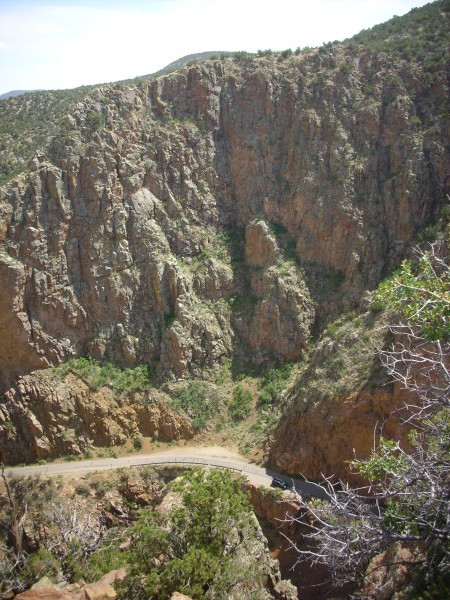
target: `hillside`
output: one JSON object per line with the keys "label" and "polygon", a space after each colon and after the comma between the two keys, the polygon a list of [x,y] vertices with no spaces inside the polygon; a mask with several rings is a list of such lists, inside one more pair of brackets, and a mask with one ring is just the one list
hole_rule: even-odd
{"label": "hillside", "polygon": [[6,99],[12,97],[19,96],[28,93],[30,93],[34,90],[14,90],[10,91],[0,95],[0,100]]}
{"label": "hillside", "polygon": [[[338,311],[354,306],[365,289],[372,287],[400,260],[419,230],[436,220],[446,193],[446,140],[448,133],[445,64],[436,50],[435,79],[430,86],[424,60],[396,59],[352,45],[334,44],[300,55],[241,56],[207,61],[133,86],[112,85],[92,90],[32,94],[2,102],[19,104],[7,126],[18,135],[18,144],[29,144],[19,133],[32,114],[34,131],[53,133],[50,144],[30,164],[31,172],[3,192],[4,245],[3,278],[13,286],[2,307],[10,349],[2,361],[4,375],[86,354],[124,366],[150,363],[158,378],[196,374],[230,356],[238,366],[246,355],[254,365],[276,366],[299,359],[313,329],[317,331]],[[63,116],[68,103],[85,96],[70,114]],[[49,112],[62,115],[50,125],[44,118]]]}
{"label": "hillside", "polygon": [[343,41],[296,51],[189,57],[168,66],[165,73],[131,81],[66,91],[32,93],[0,102],[0,146],[3,174],[0,202],[0,335],[7,343],[0,346],[0,462],[29,461],[104,452],[124,452],[144,446],[148,450],[185,440],[206,444],[227,444],[254,460],[313,479],[334,474],[348,481],[360,482],[347,461],[371,453],[374,428],[382,422],[386,436],[407,442],[408,428],[394,411],[408,398],[398,384],[392,386],[375,352],[390,341],[387,325],[399,317],[393,308],[373,304],[373,291],[410,255],[413,244],[448,238],[450,189],[448,57],[449,1],[438,1]]}
{"label": "hillside", "polygon": [[196,62],[202,62],[209,59],[216,59],[219,57],[223,57],[231,55],[232,53],[221,51],[205,51],[205,52],[190,54],[182,57],[170,63],[158,71],[153,74],[153,76],[158,76],[170,73],[178,70],[182,68],[190,63],[192,64]]}
{"label": "hillside", "polygon": [[[3,95],[0,100],[12,100],[9,102],[0,102],[0,185],[23,171],[34,152],[46,145],[49,139],[58,127],[61,116],[72,111],[77,103],[91,90],[99,86],[84,86],[71,90],[37,91],[26,91],[26,96],[32,93],[33,99],[21,98],[25,91],[13,91]],[[424,82],[431,86],[435,76],[439,77],[448,62],[448,45],[449,39],[447,23],[448,2],[442,1],[412,11],[403,17],[395,17],[389,21],[359,33],[343,43],[354,50],[361,44],[366,50],[377,52],[387,52],[398,60],[407,60],[411,58],[422,63]],[[124,85],[130,85],[176,71],[189,63],[202,62],[211,58],[234,56],[240,58],[247,56],[245,52],[206,51],[181,57],[154,73],[121,82]],[[335,42],[323,45],[322,50],[340,43]],[[302,50],[298,47],[296,54],[310,51],[309,47]],[[291,51],[286,49],[283,53],[273,52],[277,56],[287,54]],[[269,51],[259,51],[259,55],[273,53]],[[50,129],[41,126],[45,122]]]}
{"label": "hillside", "polygon": [[51,138],[59,129],[61,118],[74,107],[76,103],[84,98],[93,86],[87,86],[72,90],[38,91],[9,97],[0,101],[0,185],[14,177],[25,170],[28,162],[34,153],[45,146]]}
{"label": "hillside", "polygon": [[[0,185],[6,182],[25,170],[28,162],[35,152],[46,146],[54,134],[59,130],[62,117],[74,110],[77,103],[82,100],[91,90],[101,87],[100,84],[65,90],[21,90],[8,92],[0,96]],[[193,61],[203,61],[213,56],[224,55],[228,53],[205,52],[185,56],[175,61],[155,73],[120,82],[117,84],[132,85],[174,71]]]}

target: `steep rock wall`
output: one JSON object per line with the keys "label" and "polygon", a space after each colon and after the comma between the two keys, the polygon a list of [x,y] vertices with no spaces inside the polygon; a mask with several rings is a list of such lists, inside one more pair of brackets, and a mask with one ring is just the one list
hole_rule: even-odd
{"label": "steep rock wall", "polygon": [[414,62],[392,65],[387,57],[337,46],[327,51],[311,53],[283,61],[267,56],[241,62],[230,58],[197,65],[137,86],[108,86],[95,91],[67,117],[47,150],[31,160],[29,173],[0,192],[0,274],[4,289],[0,299],[0,331],[5,343],[0,350],[0,366],[3,383],[30,369],[50,365],[84,353],[130,367],[145,362],[153,364],[160,378],[197,374],[223,357],[240,354],[256,362],[274,364],[295,360],[301,355],[315,319],[355,303],[363,290],[376,284],[384,270],[394,265],[418,230],[435,216],[448,185],[448,156],[444,147],[448,134],[443,116],[446,94],[439,80],[432,89],[422,90],[420,65]]}
{"label": "steep rock wall", "polygon": [[366,390],[344,398],[337,397],[313,403],[305,402],[303,409],[299,407],[286,417],[275,433],[275,438],[270,450],[270,462],[275,467],[313,479],[331,476],[355,483],[361,483],[361,478],[356,475],[350,464],[350,460],[368,458],[382,431],[382,435],[389,439],[400,440],[406,445],[409,427],[401,422],[400,411],[408,397],[397,388],[389,392],[382,390]]}

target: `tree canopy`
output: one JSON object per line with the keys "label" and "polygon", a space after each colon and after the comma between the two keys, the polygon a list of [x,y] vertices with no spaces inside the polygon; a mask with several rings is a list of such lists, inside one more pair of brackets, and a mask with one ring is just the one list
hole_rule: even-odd
{"label": "tree canopy", "polygon": [[182,505],[174,510],[166,517],[148,511],[144,513],[133,528],[128,575],[121,585],[121,598],[146,599],[150,597],[161,599],[169,598],[175,590],[196,598],[206,596],[224,598],[232,587],[250,578],[254,580],[258,572],[257,565],[241,559],[247,554],[246,545],[255,537],[256,523],[251,511],[247,496],[243,491],[239,482],[233,481],[229,472],[214,470],[209,471],[195,470],[172,485],[174,491],[181,495]]}

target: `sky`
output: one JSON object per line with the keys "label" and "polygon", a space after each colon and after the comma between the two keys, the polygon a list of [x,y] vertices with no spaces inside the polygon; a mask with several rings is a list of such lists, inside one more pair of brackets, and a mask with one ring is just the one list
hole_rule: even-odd
{"label": "sky", "polygon": [[262,49],[280,50],[308,46],[317,46],[325,42],[344,39],[396,15],[401,16],[413,8],[427,4],[427,0],[127,0],[0,0],[0,94],[13,90],[50,89],[65,89],[83,85],[116,81],[152,73],[184,55],[205,51],[255,51]]}

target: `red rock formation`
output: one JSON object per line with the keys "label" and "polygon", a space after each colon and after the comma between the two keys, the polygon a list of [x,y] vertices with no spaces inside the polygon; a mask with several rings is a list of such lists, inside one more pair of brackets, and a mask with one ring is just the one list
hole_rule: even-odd
{"label": "red rock formation", "polygon": [[6,391],[4,403],[0,404],[0,461],[10,462],[27,461],[70,454],[79,454],[94,446],[111,446],[123,443],[137,435],[154,436],[163,441],[178,439],[190,439],[193,435],[193,428],[188,418],[170,408],[164,393],[153,390],[125,397],[121,397],[107,386],[94,390],[80,376],[70,373],[62,380],[47,370],[21,378],[17,386]]}
{"label": "red rock formation", "polygon": [[[48,148],[31,162],[29,172],[2,190],[0,206],[0,277],[5,290],[0,299],[1,337],[9,341],[0,348],[0,366],[4,382],[19,372],[58,363],[83,352],[127,366],[148,362],[156,364],[159,376],[191,374],[249,346],[256,362],[283,362],[297,359],[305,345],[315,317],[311,294],[318,300],[317,315],[353,304],[364,289],[375,285],[386,268],[391,267],[445,197],[448,159],[443,146],[447,135],[439,116],[446,94],[439,79],[432,89],[420,90],[421,64],[413,62],[393,64],[387,55],[336,47],[279,61],[270,56],[238,62],[230,58],[193,66],[138,86],[108,86],[100,88],[78,104]],[[246,226],[246,249],[221,237],[237,226]],[[232,296],[254,298],[246,311],[234,311],[228,302]],[[282,234],[267,235],[269,222],[276,222]],[[428,124],[416,125],[425,105]],[[92,127],[94,117],[105,125]],[[349,74],[340,67],[352,64]]]}

